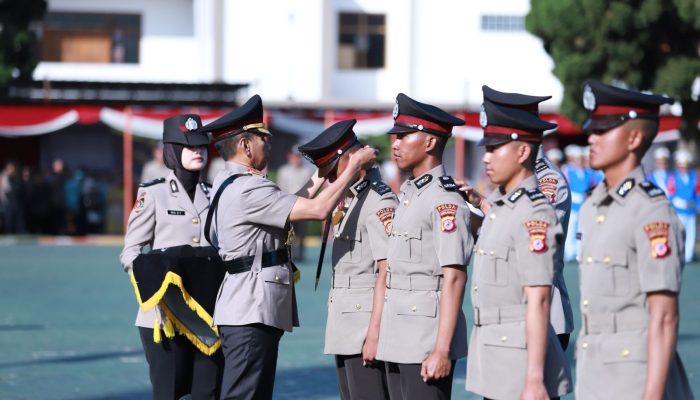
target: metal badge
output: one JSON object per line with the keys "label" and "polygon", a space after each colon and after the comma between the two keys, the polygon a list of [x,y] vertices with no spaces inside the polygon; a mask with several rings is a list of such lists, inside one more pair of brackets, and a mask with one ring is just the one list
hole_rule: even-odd
{"label": "metal badge", "polygon": [[583,104],[585,109],[591,112],[595,110],[596,106],[596,100],[595,95],[589,85],[586,85],[584,89],[583,96]]}
{"label": "metal badge", "polygon": [[482,104],[480,112],[479,117],[480,126],[483,128],[487,127],[488,123],[488,120],[486,112],[484,107],[483,104]]}
{"label": "metal badge", "polygon": [[197,129],[198,127],[198,125],[196,121],[191,117],[190,117],[186,120],[185,125],[185,126],[188,131],[192,131]]}
{"label": "metal badge", "polygon": [[397,100],[395,105],[393,109],[393,113],[392,114],[394,119],[396,120],[398,118],[399,114],[399,105],[398,100]]}

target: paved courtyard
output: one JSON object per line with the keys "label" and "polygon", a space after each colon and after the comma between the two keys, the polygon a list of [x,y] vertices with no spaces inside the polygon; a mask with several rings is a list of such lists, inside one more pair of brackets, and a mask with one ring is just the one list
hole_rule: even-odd
{"label": "paved courtyard", "polygon": [[[101,246],[41,246],[32,244],[0,246],[0,399],[83,399],[87,400],[110,399],[140,400],[150,398],[147,367],[134,324],[136,305],[131,285],[118,263],[119,247]],[[338,399],[332,358],[322,354],[325,308],[328,286],[328,262],[318,292],[313,291],[313,277],[318,249],[310,249],[306,263],[300,263],[303,278],[297,289],[302,327],[282,338],[275,395],[275,399]],[[686,267],[681,302],[681,319],[679,349],[695,393],[700,393],[700,269],[700,263]],[[463,399],[477,398],[464,391],[465,365],[463,359],[457,366],[453,391],[454,398]],[[574,264],[566,266],[566,276],[574,303],[578,305],[577,268]]]}

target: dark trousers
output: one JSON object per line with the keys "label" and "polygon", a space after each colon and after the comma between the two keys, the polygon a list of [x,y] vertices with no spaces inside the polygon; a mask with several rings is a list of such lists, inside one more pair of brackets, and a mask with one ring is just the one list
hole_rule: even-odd
{"label": "dark trousers", "polygon": [[566,351],[567,350],[570,338],[570,334],[558,334],[557,336],[561,346],[564,351]]}
{"label": "dark trousers", "polygon": [[221,394],[221,399],[249,400],[272,399],[278,352],[279,342],[284,330],[261,324],[252,324],[241,326],[219,326],[225,363]]}
{"label": "dark trousers", "polygon": [[335,357],[340,396],[341,400],[384,400],[389,399],[388,389],[386,383],[386,378],[384,362],[376,361],[373,365],[363,366],[362,354],[354,355],[336,355]]}
{"label": "dark trousers", "polygon": [[177,335],[173,338],[169,339],[163,335],[161,343],[154,343],[153,338],[153,329],[139,327],[139,333],[149,367],[149,371],[152,388],[152,397],[156,400],[176,400],[190,393],[193,400],[206,399],[217,399],[219,395],[223,368],[223,357],[220,349],[211,356],[207,356],[200,352],[185,336]]}
{"label": "dark trousers", "polygon": [[387,382],[391,400],[409,400],[450,399],[454,372],[455,361],[452,361],[452,367],[449,376],[438,380],[431,380],[424,382],[421,376],[421,364],[401,364],[386,362]]}

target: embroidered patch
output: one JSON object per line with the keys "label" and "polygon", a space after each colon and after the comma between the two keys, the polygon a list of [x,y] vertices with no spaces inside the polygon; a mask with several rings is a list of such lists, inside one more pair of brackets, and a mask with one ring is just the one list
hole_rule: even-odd
{"label": "embroidered patch", "polygon": [[170,183],[170,188],[172,193],[176,193],[179,191],[177,183],[176,184],[175,180],[170,180],[169,185]]}
{"label": "embroidered patch", "polygon": [[185,212],[181,210],[167,210],[168,215],[185,215]]}
{"label": "embroidered patch", "polygon": [[383,208],[376,212],[376,214],[380,221],[383,225],[387,236],[391,231],[391,226],[393,219],[395,209],[392,207]]}
{"label": "embroidered patch", "polygon": [[509,197],[509,201],[513,203],[514,203],[525,193],[525,189],[524,188],[520,188]]}
{"label": "embroidered patch", "polygon": [[531,189],[526,191],[529,198],[531,201],[535,201],[540,199],[544,199],[546,196],[538,189]]}
{"label": "embroidered patch", "polygon": [[459,189],[458,187],[451,176],[442,176],[439,178],[443,188],[447,191],[456,191]]}
{"label": "embroidered patch", "polygon": [[669,244],[669,228],[670,224],[665,222],[656,222],[645,225],[643,228],[650,241],[652,258],[665,258],[671,254],[671,250]]}
{"label": "embroidered patch", "polygon": [[369,181],[368,180],[364,180],[353,187],[357,193],[359,193],[366,189],[369,185]]}
{"label": "embroidered patch", "polygon": [[539,159],[536,163],[535,170],[536,173],[539,173],[547,169],[548,167],[544,160],[543,159]]}
{"label": "embroidered patch", "polygon": [[547,230],[549,223],[539,220],[531,220],[527,221],[525,225],[528,231],[530,238],[530,243],[529,248],[530,252],[537,253],[543,253],[547,251],[548,247],[546,242],[546,238]]}
{"label": "embroidered patch", "polygon": [[556,191],[558,180],[554,178],[549,178],[545,177],[538,180],[538,185],[541,192],[547,196],[550,202],[554,203],[556,196]]}
{"label": "embroidered patch", "polygon": [[383,195],[387,193],[391,192],[391,188],[382,182],[378,181],[373,181],[372,184],[371,188],[380,195]]}
{"label": "embroidered patch", "polygon": [[137,198],[134,204],[133,209],[137,212],[139,212],[144,208],[145,204],[145,193],[143,193]]}
{"label": "embroidered patch", "polygon": [[425,175],[415,181],[415,184],[418,189],[422,188],[424,186],[430,182],[431,182],[432,178],[432,175],[428,174]]}
{"label": "embroidered patch", "polygon": [[439,204],[436,208],[440,216],[441,222],[441,231],[449,233],[456,231],[457,226],[456,224],[457,204]]}
{"label": "embroidered patch", "polygon": [[618,187],[617,192],[618,195],[624,198],[635,185],[635,179],[632,178],[628,178]]}

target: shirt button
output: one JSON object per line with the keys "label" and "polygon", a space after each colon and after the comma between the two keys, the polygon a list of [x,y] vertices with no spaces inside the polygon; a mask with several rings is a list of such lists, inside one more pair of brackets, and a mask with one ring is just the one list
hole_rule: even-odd
{"label": "shirt button", "polygon": [[494,251],[491,251],[490,250],[489,255],[493,256],[495,253]]}
{"label": "shirt button", "polygon": [[473,290],[476,292],[478,291],[478,286],[474,286]]}
{"label": "shirt button", "polygon": [[414,304],[411,308],[411,310],[412,312],[416,312],[417,308]]}
{"label": "shirt button", "polygon": [[603,258],[603,262],[606,264],[609,264],[611,260],[612,259],[608,256],[606,256]]}
{"label": "shirt button", "polygon": [[404,206],[405,205],[408,205],[409,204],[409,200],[407,199],[403,201]]}
{"label": "shirt button", "polygon": [[587,256],[586,262],[590,264],[591,263],[593,262],[593,258],[589,256],[588,258]]}
{"label": "shirt button", "polygon": [[630,353],[631,352],[627,349],[624,349],[622,352],[621,356],[625,358],[629,357]]}
{"label": "shirt button", "polygon": [[193,218],[192,221],[193,224],[197,224],[199,223],[199,219],[197,218]]}
{"label": "shirt button", "polygon": [[350,239],[349,238],[349,235],[345,235],[344,238],[346,240]]}
{"label": "shirt button", "polygon": [[587,342],[583,342],[582,344],[582,348],[585,349],[589,348],[588,347],[588,343]]}
{"label": "shirt button", "polygon": [[194,237],[193,239],[192,237],[192,242],[197,243],[201,242],[200,241],[198,238]]}
{"label": "shirt button", "polygon": [[490,219],[493,220],[496,218],[496,214],[495,213],[491,213],[489,216]]}
{"label": "shirt button", "polygon": [[360,310],[361,309],[361,305],[359,303],[355,305],[356,310]]}
{"label": "shirt button", "polygon": [[280,279],[278,275],[275,276],[275,281],[279,281]]}
{"label": "shirt button", "polygon": [[337,232],[334,236],[335,238],[339,238],[340,236],[339,232],[338,234]]}
{"label": "shirt button", "polygon": [[596,223],[601,224],[605,222],[605,216],[603,215],[598,215],[596,218]]}
{"label": "shirt button", "polygon": [[502,336],[500,340],[502,341],[500,342],[505,342],[507,341],[507,337],[506,336]]}
{"label": "shirt button", "polygon": [[584,299],[583,302],[583,306],[588,306],[589,303],[587,299]]}

